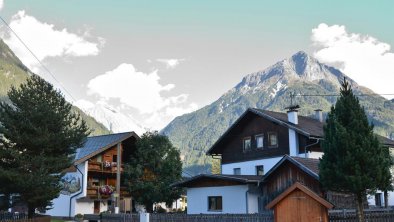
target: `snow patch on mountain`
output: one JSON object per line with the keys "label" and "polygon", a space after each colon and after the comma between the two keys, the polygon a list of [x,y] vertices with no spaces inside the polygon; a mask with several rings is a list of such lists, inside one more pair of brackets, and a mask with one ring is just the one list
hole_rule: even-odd
{"label": "snow patch on mountain", "polygon": [[275,97],[279,91],[280,91],[287,88],[287,85],[286,84],[282,84],[282,82],[278,81],[276,85],[272,88],[272,92],[270,94],[271,99]]}
{"label": "snow patch on mountain", "polygon": [[97,121],[101,123],[107,128],[114,133],[125,132],[133,131],[139,135],[147,131],[147,130],[142,127],[133,117],[124,114],[120,112],[115,108],[108,105],[104,103],[98,103],[94,104],[88,101],[84,100],[78,100],[75,105],[77,106],[87,114],[92,117]]}

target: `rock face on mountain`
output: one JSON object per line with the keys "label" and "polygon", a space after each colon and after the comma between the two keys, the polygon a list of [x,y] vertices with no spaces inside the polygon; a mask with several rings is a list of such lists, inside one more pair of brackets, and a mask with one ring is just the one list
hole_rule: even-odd
{"label": "rock face on mountain", "polygon": [[[355,94],[359,95],[360,102],[364,107],[370,120],[374,123],[376,132],[383,136],[394,138],[394,103],[380,96],[376,95],[369,89],[361,86],[337,69],[321,63],[304,52],[298,52],[289,58],[281,61],[263,70],[245,76],[241,82],[227,92],[214,102],[194,112],[177,117],[160,132],[170,137],[169,138],[180,149],[185,158],[185,165],[203,165],[209,163],[204,153],[230,125],[249,107],[285,112],[285,108],[292,103],[300,105],[300,115],[312,115],[315,109],[321,109],[326,113],[335,102],[339,93],[340,84],[344,77],[351,83]],[[291,100],[290,93],[295,95]]]}
{"label": "rock face on mountain", "polygon": [[[29,75],[32,75],[32,72],[24,65],[22,63],[2,40],[0,40],[0,101],[8,101],[7,93],[12,85],[17,86],[24,82]],[[92,131],[91,135],[98,135],[110,133],[108,129],[91,117],[87,115],[78,108],[74,106],[73,109],[76,113],[77,111],[87,123],[89,127]]]}

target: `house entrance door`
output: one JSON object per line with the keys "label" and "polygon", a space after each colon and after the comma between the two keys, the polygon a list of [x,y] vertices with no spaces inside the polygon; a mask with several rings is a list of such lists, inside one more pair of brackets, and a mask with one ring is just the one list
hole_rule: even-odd
{"label": "house entrance door", "polygon": [[100,201],[94,201],[94,214],[99,214],[100,212]]}

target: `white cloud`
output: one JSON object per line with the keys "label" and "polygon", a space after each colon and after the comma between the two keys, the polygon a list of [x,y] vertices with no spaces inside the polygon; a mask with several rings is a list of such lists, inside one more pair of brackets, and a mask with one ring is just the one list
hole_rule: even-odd
{"label": "white cloud", "polygon": [[0,10],[2,10],[4,6],[4,1],[2,0],[0,0]]}
{"label": "white cloud", "polygon": [[165,64],[167,69],[172,69],[179,65],[180,63],[181,62],[185,60],[186,59],[156,59],[156,61],[160,62]]}
{"label": "white cloud", "polygon": [[[188,94],[182,94],[175,96],[163,96],[162,93],[171,91],[176,86],[172,84],[163,85],[159,82],[160,78],[157,70],[150,73],[138,72],[133,65],[124,63],[114,69],[96,77],[89,81],[88,86],[88,94],[98,96],[100,100],[105,100],[115,106],[121,107],[120,112],[130,112],[130,108],[137,111],[143,126],[149,128],[157,130],[163,127],[176,116],[193,111],[197,109],[197,105],[193,103],[187,104]],[[115,105],[115,103],[121,102],[120,103]]]}
{"label": "white cloud", "polygon": [[107,99],[120,99],[120,102],[128,105],[138,110],[142,113],[149,113],[162,108],[170,103],[170,100],[164,98],[159,94],[164,91],[168,91],[174,88],[174,84],[162,85],[159,82],[160,77],[159,77],[156,70],[151,73],[147,74],[136,70],[132,64],[121,64],[115,69],[104,74],[100,75],[89,81],[88,85],[89,93],[92,94],[96,94]]}
{"label": "white cloud", "polygon": [[332,64],[339,64],[341,71],[352,78],[361,85],[368,87],[377,93],[394,93],[392,86],[394,78],[394,55],[389,44],[382,42],[371,36],[355,33],[349,33],[343,25],[335,25],[329,26],[323,23],[316,28],[312,29],[311,41],[316,50],[314,54],[321,62]]}
{"label": "white cloud", "polygon": [[[85,35],[81,36],[68,32],[67,28],[61,29],[56,29],[54,25],[39,21],[34,16],[27,15],[25,11],[20,11],[12,17],[9,25],[35,54],[41,61],[49,57],[80,56],[86,56],[97,55],[100,50],[101,44],[103,44],[103,39],[97,39],[98,43],[88,41]],[[6,32],[2,32],[0,35],[25,65],[34,70],[38,67],[37,62],[24,46],[20,42],[14,34],[7,30]]]}

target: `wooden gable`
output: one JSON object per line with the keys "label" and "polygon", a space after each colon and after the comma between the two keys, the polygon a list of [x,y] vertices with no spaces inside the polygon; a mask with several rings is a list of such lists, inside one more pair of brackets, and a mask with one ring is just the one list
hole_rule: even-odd
{"label": "wooden gable", "polygon": [[327,201],[311,190],[300,183],[295,183],[267,205],[266,208],[269,209],[274,209],[274,215],[275,221],[301,221],[305,222],[320,221],[328,222],[328,209],[333,208],[333,205]]}
{"label": "wooden gable", "polygon": [[[223,164],[257,159],[266,158],[284,155],[289,153],[288,129],[253,113],[247,113],[241,120],[236,123],[224,138],[220,142],[220,148],[218,149],[222,156],[222,162]],[[277,146],[269,146],[268,141],[268,134],[276,133],[278,142]],[[245,151],[243,143],[244,138],[251,138],[251,149]],[[256,136],[258,135],[263,136],[263,148],[257,148]]]}

